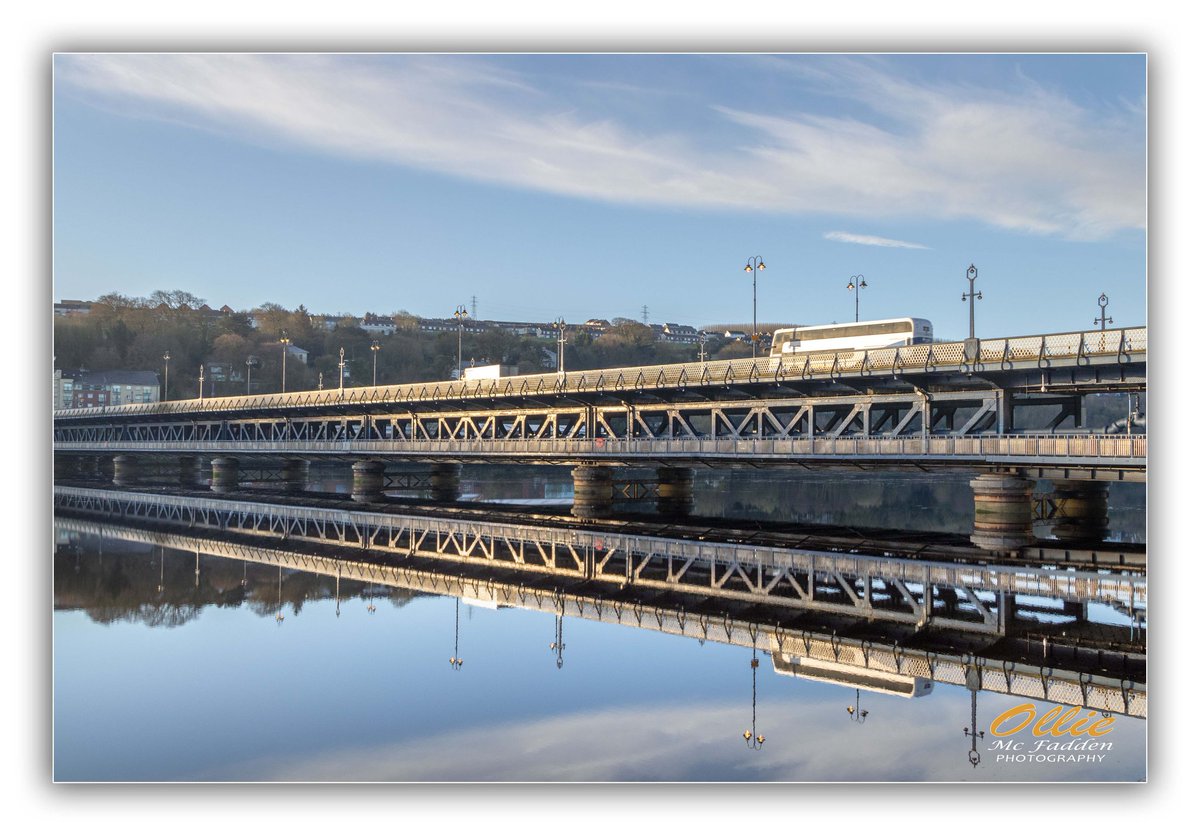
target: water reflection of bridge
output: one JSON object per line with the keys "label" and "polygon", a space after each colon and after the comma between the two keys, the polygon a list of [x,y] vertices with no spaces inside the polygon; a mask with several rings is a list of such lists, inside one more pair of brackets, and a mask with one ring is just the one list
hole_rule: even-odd
{"label": "water reflection of bridge", "polygon": [[449,595],[757,648],[796,660],[808,659],[960,685],[980,679],[982,689],[1145,717],[1145,637],[1140,629],[1100,622],[1100,612],[1117,615],[1115,607],[1145,608],[1145,577],[1139,573],[1048,569],[1038,566],[970,565],[870,555],[497,522],[129,492],[60,487],[54,492],[59,522],[76,530],[414,591]]}

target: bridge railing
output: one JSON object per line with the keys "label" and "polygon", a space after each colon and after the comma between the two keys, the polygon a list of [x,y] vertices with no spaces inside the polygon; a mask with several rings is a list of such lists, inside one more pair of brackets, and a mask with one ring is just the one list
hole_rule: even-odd
{"label": "bridge railing", "polygon": [[1129,357],[1147,352],[1148,328],[1140,328],[1015,337],[980,340],[977,358],[968,358],[965,342],[923,344],[893,348],[797,353],[776,357],[604,369],[516,376],[483,380],[444,381],[184,400],[55,411],[55,417],[128,416],[159,414],[216,412],[285,407],[336,406],[490,398],[560,395],[574,393],[634,391],[688,386],[806,380],[816,378],[921,370],[978,369],[986,365],[1073,360],[1081,364],[1106,358],[1129,363]]}

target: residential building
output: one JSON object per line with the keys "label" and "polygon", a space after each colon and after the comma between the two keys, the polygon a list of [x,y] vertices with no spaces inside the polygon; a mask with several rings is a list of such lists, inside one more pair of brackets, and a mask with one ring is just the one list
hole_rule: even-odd
{"label": "residential building", "polygon": [[83,371],[61,375],[71,381],[71,400],[67,402],[64,388],[62,408],[84,408],[158,402],[161,394],[159,377],[156,372],[115,370],[104,372],[93,372]]}
{"label": "residential building", "polygon": [[360,327],[365,331],[372,334],[387,336],[395,333],[396,329],[396,325],[393,317],[385,317],[372,314],[368,314],[360,321]]}

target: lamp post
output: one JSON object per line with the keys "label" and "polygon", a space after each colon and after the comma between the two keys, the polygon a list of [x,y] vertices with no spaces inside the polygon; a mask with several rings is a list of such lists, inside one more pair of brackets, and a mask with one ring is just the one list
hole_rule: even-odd
{"label": "lamp post", "polygon": [[855,705],[846,709],[851,720],[860,724],[866,721],[869,711],[860,709],[860,691],[856,687],[856,698]]}
{"label": "lamp post", "polygon": [[974,340],[975,334],[974,305],[976,299],[982,299],[982,292],[978,293],[974,291],[974,283],[977,276],[977,269],[972,263],[966,272],[969,283],[969,292],[962,294],[962,301],[969,301],[969,338]]}
{"label": "lamp post", "polygon": [[339,373],[339,391],[344,390],[345,372],[344,347],[339,349],[339,361],[338,365]]}
{"label": "lamp post", "polygon": [[247,388],[246,393],[250,396],[251,390],[251,370],[256,358],[254,356],[250,356],[245,360],[246,368],[246,382]]}
{"label": "lamp post", "polygon": [[561,316],[556,322],[552,323],[553,328],[558,329],[559,335],[557,339],[558,347],[558,371],[560,375],[565,374],[565,334],[567,325]]}
{"label": "lamp post", "polygon": [[458,350],[457,379],[461,381],[463,372],[462,361],[462,342],[465,318],[469,315],[465,307],[459,305],[454,312],[454,316],[458,323]]}
{"label": "lamp post", "polygon": [[371,345],[372,359],[372,386],[377,386],[377,356],[381,346],[377,340],[373,340]]}
{"label": "lamp post", "polygon": [[752,358],[757,357],[757,348],[758,340],[756,306],[756,290],[757,272],[761,270],[765,270],[765,264],[760,256],[754,256],[748,260],[744,268],[746,272],[750,272],[753,278],[752,285],[752,332],[751,336],[752,348]]}
{"label": "lamp post", "polygon": [[851,277],[850,281],[846,288],[853,290],[855,294],[855,322],[859,322],[859,290],[868,286],[862,274]]}
{"label": "lamp post", "polygon": [[700,339],[700,346],[698,354],[698,358],[701,363],[706,362],[706,344],[708,336],[706,332],[702,331],[699,333]]}
{"label": "lamp post", "polygon": [[1100,309],[1100,316],[1094,320],[1094,324],[1099,324],[1102,331],[1106,330],[1106,324],[1111,324],[1113,321],[1111,317],[1106,317],[1105,312],[1109,302],[1107,295],[1103,291],[1098,298],[1097,303]]}
{"label": "lamp post", "polygon": [[171,357],[168,349],[164,354],[162,358],[164,361],[164,373],[163,400],[168,400],[169,384],[169,364]]}
{"label": "lamp post", "polygon": [[204,372],[204,364],[201,362],[199,370],[199,398],[202,402],[204,398],[204,383],[205,379]]}
{"label": "lamp post", "polygon": [[288,352],[291,341],[284,330],[279,340],[282,346],[282,368],[281,391],[286,393],[286,364]]}

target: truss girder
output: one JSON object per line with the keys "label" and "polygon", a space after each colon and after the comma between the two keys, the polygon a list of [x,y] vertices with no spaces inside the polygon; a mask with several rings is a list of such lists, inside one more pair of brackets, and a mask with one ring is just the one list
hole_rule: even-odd
{"label": "truss girder", "polygon": [[1146,717],[1147,693],[1144,683],[1109,675],[1021,663],[978,649],[972,652],[941,652],[904,646],[898,643],[847,638],[825,629],[788,627],[736,617],[731,612],[714,616],[711,610],[692,611],[680,605],[666,606],[622,596],[623,588],[574,586],[575,593],[563,587],[534,583],[527,579],[507,580],[494,577],[473,577],[406,560],[393,564],[300,552],[281,544],[257,544],[219,539],[208,533],[150,531],[121,523],[67,519],[63,524],[81,533],[109,536],[187,551],[345,579],[382,584],[413,591],[491,601],[497,604],[607,623],[637,627],[702,640],[712,640],[794,658],[811,658],[929,679],[956,686],[965,686],[972,671],[978,673],[980,690],[1140,717]]}
{"label": "truss girder", "polygon": [[[482,564],[606,581],[625,586],[698,594],[922,626],[928,624],[960,630],[998,634],[1003,626],[996,615],[1003,595],[1076,600],[1145,601],[1145,578],[1075,571],[1070,573],[1019,567],[977,567],[799,549],[702,542],[502,523],[495,524],[413,515],[384,514],[188,497],[168,497],[134,492],[55,487],[56,508],[154,524],[185,523],[189,529],[208,528],[253,536],[280,537],[315,544],[354,545],[379,551],[453,562]],[[947,591],[967,602],[965,608],[948,604]]]}

